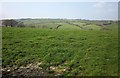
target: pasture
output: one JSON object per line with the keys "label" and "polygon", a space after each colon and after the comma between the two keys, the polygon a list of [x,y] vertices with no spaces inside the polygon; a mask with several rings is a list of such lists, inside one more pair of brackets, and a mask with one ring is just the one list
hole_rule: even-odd
{"label": "pasture", "polygon": [[[28,20],[22,20],[27,27],[2,27],[2,60],[3,72],[7,72],[9,76],[10,75],[28,75],[28,76],[32,75],[39,76],[117,76],[118,74],[118,32],[117,23],[113,22],[112,24],[105,26],[106,25],[101,26],[97,25],[102,23],[100,22],[95,21],[89,22],[91,21],[86,21],[80,20],[82,21],[76,20],[50,20],[46,19],[48,20],[40,20],[42,21],[36,20],[32,20],[34,21]],[[61,26],[57,28],[56,28],[59,24]],[[31,71],[34,70],[33,72]],[[17,73],[20,72],[19,74]]]}

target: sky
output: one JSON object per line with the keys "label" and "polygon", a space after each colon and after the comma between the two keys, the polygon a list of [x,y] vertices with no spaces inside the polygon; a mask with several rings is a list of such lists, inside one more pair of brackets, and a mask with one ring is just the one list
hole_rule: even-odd
{"label": "sky", "polygon": [[0,0],[0,2],[118,2],[120,0]]}
{"label": "sky", "polygon": [[103,1],[99,2],[100,1],[82,2],[83,1],[79,2],[74,2],[76,1],[72,2],[73,1],[65,2],[53,2],[55,1],[48,2],[50,1],[46,2],[39,2],[35,1],[31,2],[23,2],[25,1],[20,2],[14,1],[14,0],[10,2],[10,0],[8,1],[6,0],[5,2],[1,2],[1,4],[0,9],[1,7],[0,14],[0,18],[3,19],[11,19],[28,18],[59,18],[76,19],[83,19],[100,20],[117,20],[118,18],[118,4],[117,0],[113,2],[110,0],[108,0],[112,2]]}

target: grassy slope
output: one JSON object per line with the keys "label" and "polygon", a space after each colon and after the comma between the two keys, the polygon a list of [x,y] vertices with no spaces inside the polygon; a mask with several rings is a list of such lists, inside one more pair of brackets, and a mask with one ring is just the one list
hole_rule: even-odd
{"label": "grassy slope", "polygon": [[58,28],[60,29],[69,30],[71,29],[74,30],[79,30],[80,28],[76,26],[65,23],[61,23],[62,26]]}
{"label": "grassy slope", "polygon": [[[35,28],[33,27],[38,28],[46,28],[55,29],[58,25],[62,25],[62,26],[58,28],[60,29],[80,29],[81,26],[82,27],[82,29],[89,30],[99,30],[104,29],[102,28],[116,30],[117,25],[115,24],[118,24],[114,22],[110,22],[112,23],[110,27],[110,25],[106,26],[102,25],[104,26],[98,26],[99,23],[100,25],[108,23],[110,21],[95,21],[81,20],[71,20],[65,19],[67,20],[63,19],[65,20],[59,19],[31,19],[27,20],[19,20],[22,21],[25,25],[27,27],[31,27]],[[80,26],[80,27],[75,26],[78,25]]]}
{"label": "grassy slope", "polygon": [[117,59],[118,45],[117,47],[118,39],[117,32],[113,31],[107,31],[91,30],[93,31],[87,30],[57,30],[30,28],[4,28],[2,29],[3,33],[3,38],[2,36],[3,41],[2,45],[3,55],[3,66],[5,67],[9,65],[10,66],[16,65],[17,66],[26,65],[32,62],[32,63],[37,62],[42,62],[42,65],[40,65],[41,67],[46,69],[47,68],[51,66],[57,66],[59,70],[63,68],[70,68],[68,72],[68,70],[65,71],[63,75],[75,75],[84,76],[88,75],[90,76],[109,75],[117,75],[118,66],[117,61],[118,63]]}
{"label": "grassy slope", "polygon": [[2,61],[2,27],[0,27],[0,67],[1,69]]}

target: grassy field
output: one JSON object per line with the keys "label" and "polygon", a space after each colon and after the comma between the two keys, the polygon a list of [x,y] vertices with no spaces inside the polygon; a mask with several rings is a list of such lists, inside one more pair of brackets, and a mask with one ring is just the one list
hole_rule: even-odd
{"label": "grassy field", "polygon": [[[84,20],[80,20],[66,19],[28,19],[30,20],[27,19],[23,20],[17,20],[23,22],[24,23],[26,27],[41,28],[42,28],[57,29],[55,28],[59,25],[62,25],[58,28],[63,29],[81,29],[92,30],[90,29],[95,30],[100,30],[104,28],[107,29],[113,29],[108,27],[110,27],[110,25],[114,28],[115,27],[117,27],[117,23],[114,21],[96,21]],[[108,24],[109,25],[104,25],[104,24]],[[110,22],[111,24],[109,24]],[[116,26],[113,26],[114,25]]]}
{"label": "grassy field", "polygon": [[[12,71],[10,72],[16,71],[15,66],[18,69],[22,67],[27,67],[29,64],[34,65],[35,63],[35,67],[41,68],[41,70],[45,70],[44,71],[42,75],[55,76],[55,75],[66,76],[117,76],[118,74],[118,39],[117,24],[113,24],[110,26],[106,26],[106,27],[114,30],[101,30],[100,26],[93,25],[88,25],[87,29],[83,30],[76,26],[67,24],[69,23],[61,23],[62,26],[57,29],[41,28],[27,28],[7,27],[3,27],[2,30],[2,56],[3,68],[7,68],[7,70]],[[93,30],[86,30],[90,28],[93,28]],[[76,24],[77,23],[78,25],[78,21],[74,23]],[[59,23],[58,21],[57,24]],[[40,72],[39,73],[41,76]]]}

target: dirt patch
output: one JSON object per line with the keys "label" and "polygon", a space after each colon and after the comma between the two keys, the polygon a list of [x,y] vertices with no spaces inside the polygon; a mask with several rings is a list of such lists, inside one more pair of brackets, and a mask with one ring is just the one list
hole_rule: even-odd
{"label": "dirt patch", "polygon": [[19,67],[9,67],[3,68],[1,69],[3,77],[4,76],[43,76],[47,74],[45,70],[38,66],[42,63],[36,63],[34,64],[30,64],[26,66],[22,66],[18,68]]}
{"label": "dirt patch", "polygon": [[31,64],[27,64],[29,65],[18,67],[20,68],[13,66],[15,67],[9,67],[3,68],[1,69],[2,73],[3,78],[4,77],[9,76],[15,76],[19,77],[24,76],[59,76],[63,74],[66,70],[67,69],[63,68],[62,69],[56,66],[57,67],[53,66],[48,67],[50,68],[44,69],[41,67],[39,66],[43,63],[41,62],[39,63]]}

